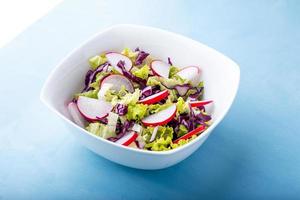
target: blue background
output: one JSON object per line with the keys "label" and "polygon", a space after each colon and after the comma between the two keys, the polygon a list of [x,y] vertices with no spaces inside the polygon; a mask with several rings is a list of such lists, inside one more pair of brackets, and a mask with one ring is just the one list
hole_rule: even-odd
{"label": "blue background", "polygon": [[[98,1],[66,1],[21,34],[12,42],[0,50],[0,180],[0,199],[121,199],[262,199],[300,199],[300,122],[299,117],[300,103],[300,5],[299,1],[208,1],[132,1]],[[167,169],[155,171],[136,170],[115,164],[100,157],[83,147],[68,133],[61,120],[48,110],[38,99],[41,86],[52,69],[66,54],[96,32],[116,23],[131,23],[154,26],[182,34],[204,43],[222,52],[232,58],[240,65],[241,71],[240,89],[231,110],[204,145],[189,158],[177,165]]]}

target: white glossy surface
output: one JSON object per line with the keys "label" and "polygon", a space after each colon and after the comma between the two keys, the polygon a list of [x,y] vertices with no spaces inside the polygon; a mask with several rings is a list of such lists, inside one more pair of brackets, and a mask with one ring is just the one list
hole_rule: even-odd
{"label": "white glossy surface", "polygon": [[[240,74],[238,65],[230,59],[215,50],[200,43],[179,35],[158,29],[147,27],[131,25],[118,25],[105,30],[97,34],[71,53],[56,67],[47,80],[41,92],[41,99],[46,105],[63,119],[73,135],[85,146],[96,153],[114,162],[131,167],[143,169],[159,169],[171,166],[183,160],[193,153],[207,138],[211,132],[227,113],[235,97],[238,87]],[[202,70],[202,78],[205,83],[205,99],[214,99],[213,124],[203,133],[196,139],[181,148],[164,152],[155,152],[133,149],[121,146],[93,135],[81,128],[71,121],[71,117],[68,112],[66,104],[71,100],[73,94],[83,89],[84,75],[88,69],[88,58],[105,51],[115,51],[119,52],[125,47],[134,48],[138,46],[148,52],[158,59],[164,59],[171,57],[173,63],[177,66],[188,66],[193,65],[200,66]]]}

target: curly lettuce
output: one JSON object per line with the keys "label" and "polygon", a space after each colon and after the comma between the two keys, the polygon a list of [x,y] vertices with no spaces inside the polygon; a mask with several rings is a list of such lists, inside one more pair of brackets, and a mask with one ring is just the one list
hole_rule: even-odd
{"label": "curly lettuce", "polygon": [[142,79],[147,79],[150,72],[150,68],[146,63],[144,66],[139,69],[135,69],[137,70],[133,71],[133,75]]}
{"label": "curly lettuce", "polygon": [[90,67],[94,70],[99,66],[107,61],[105,54],[101,55],[97,55],[95,56],[90,58],[89,61]]}
{"label": "curly lettuce", "polygon": [[173,128],[168,126],[159,126],[157,132],[155,139],[153,142],[149,142],[153,132],[153,127],[147,127],[147,128],[143,130],[142,136],[146,143],[145,146],[146,149],[150,149],[154,151],[162,151],[171,149],[171,147],[173,136]]}

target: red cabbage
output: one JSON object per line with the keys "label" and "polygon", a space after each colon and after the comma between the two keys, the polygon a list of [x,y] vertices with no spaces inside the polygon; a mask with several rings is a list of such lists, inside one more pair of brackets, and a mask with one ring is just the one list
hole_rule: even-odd
{"label": "red cabbage", "polygon": [[143,62],[145,58],[146,60],[146,57],[150,54],[143,51],[139,51],[139,52],[135,61],[135,65],[141,65]]}
{"label": "red cabbage", "polygon": [[140,100],[141,100],[147,97],[157,93],[160,92],[159,86],[149,86],[145,87],[141,92],[141,95]]}
{"label": "red cabbage", "polygon": [[115,108],[114,108],[116,113],[121,116],[124,116],[128,111],[128,107],[125,105],[121,104],[117,103],[119,104],[116,104]]}
{"label": "red cabbage", "polygon": [[168,58],[168,64],[172,66],[173,64],[169,56]]}
{"label": "red cabbage", "polygon": [[144,88],[146,85],[146,80],[140,78],[135,76],[131,73],[125,69],[124,64],[125,66],[125,62],[121,60],[120,60],[117,65],[122,71],[123,75],[134,82],[138,83],[139,85],[140,83],[141,88]]}
{"label": "red cabbage", "polygon": [[114,142],[123,137],[129,129],[133,124],[133,122],[129,121],[125,121],[121,128],[121,130],[116,137],[111,137],[107,139],[111,141]]}
{"label": "red cabbage", "polygon": [[94,71],[90,70],[86,73],[85,82],[85,88],[81,91],[84,92],[91,90],[92,89],[88,86],[94,81],[95,81],[96,77],[97,74],[103,71],[104,67],[105,67],[109,64],[106,62],[102,64],[95,70]]}

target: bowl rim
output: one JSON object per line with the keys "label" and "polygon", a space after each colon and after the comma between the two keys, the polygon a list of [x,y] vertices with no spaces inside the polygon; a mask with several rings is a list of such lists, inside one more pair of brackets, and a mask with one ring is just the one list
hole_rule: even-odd
{"label": "bowl rim", "polygon": [[[117,25],[110,26],[99,31],[87,39],[82,42],[69,53],[60,60],[60,61],[51,71],[43,85],[40,94],[40,99],[51,111],[55,113],[65,121],[77,129],[97,139],[124,150],[131,151],[138,153],[153,155],[170,155],[182,151],[197,142],[202,138],[206,137],[223,119],[227,114],[233,103],[238,91],[240,80],[240,69],[238,64],[230,58],[217,50],[202,43],[177,33],[154,27],[141,25],[131,24],[115,24]],[[97,37],[106,32],[112,31],[120,28],[130,28],[143,29],[146,31],[153,31],[160,32],[164,34],[168,34],[172,36],[172,37],[176,37],[187,42],[193,43],[198,46],[203,46],[217,54],[225,58],[229,61],[235,66],[237,74],[237,82],[233,94],[230,99],[229,106],[225,108],[223,112],[221,112],[220,117],[213,122],[207,129],[193,140],[184,145],[174,149],[163,151],[151,151],[142,149],[130,148],[126,146],[120,145],[97,136],[89,132],[76,124],[71,120],[66,117],[48,103],[46,93],[46,88],[50,81],[54,75],[65,61],[69,59],[74,53],[78,51],[85,45]]]}

